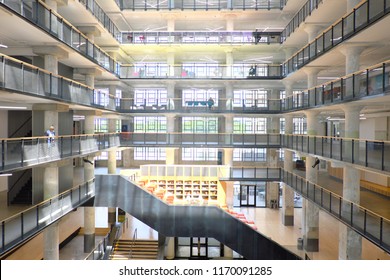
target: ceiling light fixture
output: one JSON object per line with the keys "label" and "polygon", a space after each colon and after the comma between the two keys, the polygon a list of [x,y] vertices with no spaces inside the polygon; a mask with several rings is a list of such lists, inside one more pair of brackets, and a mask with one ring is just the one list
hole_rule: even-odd
{"label": "ceiling light fixture", "polygon": [[22,110],[26,110],[27,108],[28,107],[16,106],[0,106],[0,109],[9,109]]}
{"label": "ceiling light fixture", "polygon": [[8,46],[1,43],[0,44],[0,48],[8,48]]}

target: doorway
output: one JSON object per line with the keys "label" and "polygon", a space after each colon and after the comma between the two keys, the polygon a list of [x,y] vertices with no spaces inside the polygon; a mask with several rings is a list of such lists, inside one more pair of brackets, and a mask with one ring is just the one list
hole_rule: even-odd
{"label": "doorway", "polygon": [[256,207],[256,185],[240,185],[240,207]]}

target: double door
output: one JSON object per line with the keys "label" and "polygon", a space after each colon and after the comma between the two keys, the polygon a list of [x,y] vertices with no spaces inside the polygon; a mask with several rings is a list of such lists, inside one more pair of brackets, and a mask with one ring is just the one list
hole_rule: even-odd
{"label": "double door", "polygon": [[250,184],[241,184],[240,187],[240,207],[260,207],[265,206],[265,186],[254,185]]}

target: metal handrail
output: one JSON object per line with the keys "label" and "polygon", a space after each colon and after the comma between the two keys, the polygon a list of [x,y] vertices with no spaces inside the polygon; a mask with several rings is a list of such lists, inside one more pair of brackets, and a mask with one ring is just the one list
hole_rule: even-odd
{"label": "metal handrail", "polygon": [[133,253],[133,249],[136,243],[137,237],[137,228],[136,228],[133,233],[132,241],[130,246],[129,255],[129,259],[132,259]]}

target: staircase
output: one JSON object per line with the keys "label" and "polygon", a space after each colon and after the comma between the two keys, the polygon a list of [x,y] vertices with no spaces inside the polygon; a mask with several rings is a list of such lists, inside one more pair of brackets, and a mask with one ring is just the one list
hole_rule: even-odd
{"label": "staircase", "polygon": [[22,204],[31,205],[32,203],[32,178],[30,177],[27,182],[23,185],[16,195],[12,201],[9,202],[12,204]]}
{"label": "staircase", "polygon": [[114,242],[113,249],[110,258],[112,260],[122,260],[133,259],[146,260],[150,259],[156,260],[158,257],[158,240],[152,240],[138,239],[134,240],[130,239],[119,239]]}

